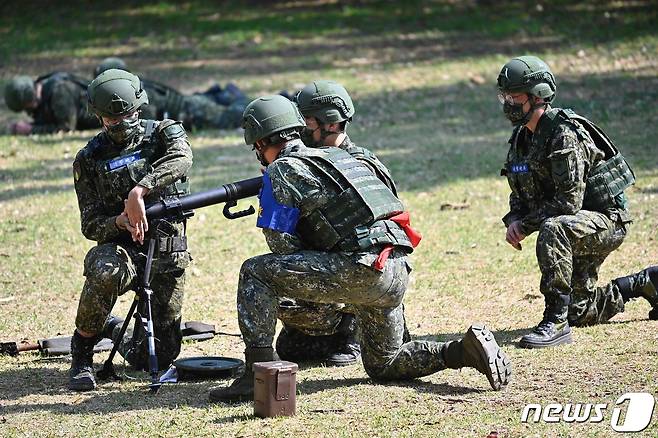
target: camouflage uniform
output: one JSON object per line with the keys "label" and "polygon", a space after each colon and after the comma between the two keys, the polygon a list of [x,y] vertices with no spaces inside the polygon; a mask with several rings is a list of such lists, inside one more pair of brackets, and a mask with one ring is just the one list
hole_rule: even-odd
{"label": "camouflage uniform", "polygon": [[[120,230],[115,226],[115,219],[123,210],[129,191],[138,184],[151,190],[144,202],[153,202],[163,195],[183,194],[185,190],[183,180],[192,163],[192,152],[181,124],[170,120],[159,122],[141,120],[139,132],[129,144],[116,146],[104,132],[97,135],[77,155],[73,166],[76,192],[80,209],[82,232],[86,237],[99,243],[87,253],[84,264],[85,282],[80,299],[76,320],[78,330],[93,333],[100,333],[118,297],[134,287],[143,272],[147,245],[133,242],[128,231]],[[179,353],[181,340],[180,323],[186,267],[190,260],[184,236],[184,224],[160,220],[150,222],[147,237],[158,238],[156,258],[153,263],[151,288],[154,292],[152,303],[155,336],[158,341],[156,347],[160,369],[166,368]],[[119,352],[137,369],[148,369],[148,355],[141,325],[135,323],[136,336],[123,339]]]}
{"label": "camouflage uniform", "polygon": [[524,235],[539,231],[536,247],[538,264],[542,274],[540,289],[546,300],[547,311],[563,321],[567,319],[570,325],[579,326],[604,322],[624,309],[624,300],[615,281],[601,287],[596,286],[599,268],[607,256],[621,245],[626,235],[631,219],[624,201],[596,212],[583,207],[586,190],[586,180],[591,171],[604,160],[604,152],[596,146],[590,134],[580,122],[574,119],[563,118],[555,125],[551,117],[559,113],[560,109],[550,109],[539,121],[534,133],[523,126],[516,128],[510,140],[511,145],[502,174],[506,175],[512,191],[510,198],[510,212],[502,219],[506,226],[519,219]]}
{"label": "camouflage uniform", "polygon": [[[277,338],[276,347],[277,352],[282,359],[294,361],[315,360],[320,360],[324,359],[344,346],[350,334],[356,332],[356,324],[344,304],[322,304],[306,302],[302,300],[292,300],[288,297],[280,298],[279,317],[283,324],[281,332]],[[372,152],[365,148],[356,146],[346,134],[345,138],[339,147],[364,164],[397,196],[397,188],[389,170]],[[404,342],[410,341],[410,336],[405,323],[404,336]]]}
{"label": "camouflage uniform", "polygon": [[[410,270],[405,250],[395,248],[380,273],[372,267],[382,247],[377,245],[360,251],[329,250],[313,250],[319,247],[319,241],[314,241],[312,232],[293,235],[264,228],[265,237],[272,253],[254,257],[245,261],[241,269],[237,296],[239,323],[247,349],[271,347],[274,337],[280,297],[284,296],[315,303],[347,303],[358,317],[362,337],[361,341],[364,367],[370,376],[377,379],[408,379],[430,374],[446,368],[443,349],[447,344],[425,341],[403,343],[404,321],[402,302],[407,285]],[[324,153],[335,148],[315,150],[304,147],[300,140],[288,143],[279,156],[267,169],[272,182],[274,196],[278,204],[300,208],[300,223],[318,208],[336,200],[340,194],[325,175],[311,167],[296,156],[313,153]],[[371,174],[362,164],[354,165],[363,175]],[[349,155],[345,154],[340,159],[350,161]]]}
{"label": "camouflage uniform", "polygon": [[65,131],[82,130],[99,128],[101,124],[96,116],[87,110],[87,90],[88,81],[64,72],[56,72],[39,78],[34,82],[41,85],[41,93],[39,103],[35,109],[26,111],[33,119],[32,134],[44,134]]}
{"label": "camouflage uniform", "polygon": [[219,105],[209,96],[202,94],[184,95],[173,88],[150,80],[143,80],[141,84],[149,97],[149,104],[142,108],[142,117],[159,120],[166,118],[181,120],[186,128],[190,130],[215,128],[220,129],[231,129],[240,127],[242,114],[248,101],[244,96],[237,98],[226,106]]}

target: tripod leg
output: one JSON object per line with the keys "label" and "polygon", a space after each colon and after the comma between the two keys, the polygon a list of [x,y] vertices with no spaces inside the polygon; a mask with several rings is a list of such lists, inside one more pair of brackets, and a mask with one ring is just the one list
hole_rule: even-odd
{"label": "tripod leg", "polygon": [[105,362],[102,369],[97,372],[97,377],[101,380],[106,380],[110,378],[120,380],[116,373],[113,366],[113,359],[118,350],[120,343],[124,336],[130,320],[137,307],[139,300],[138,294],[136,295],[126,317],[125,321],[122,326],[117,339],[114,343],[113,347],[108,358]]}
{"label": "tripod leg", "polygon": [[150,276],[156,241],[155,239],[150,239],[145,269],[141,294],[144,300],[146,316],[140,314],[140,320],[145,331],[148,342],[149,364],[149,371],[151,378],[151,383],[149,387],[153,393],[157,392],[161,385],[158,376],[158,361],[155,348],[155,341],[151,299],[153,292],[150,286]]}

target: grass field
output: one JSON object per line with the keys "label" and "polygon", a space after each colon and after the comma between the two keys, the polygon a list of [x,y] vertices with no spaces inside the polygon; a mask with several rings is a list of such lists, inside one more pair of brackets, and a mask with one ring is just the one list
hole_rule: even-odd
{"label": "grass field", "polygon": [[[349,132],[356,143],[371,148],[390,167],[424,241],[413,255],[414,273],[405,301],[410,330],[414,339],[457,339],[474,320],[487,323],[514,362],[514,380],[504,392],[492,392],[485,378],[472,370],[450,370],[410,382],[385,384],[372,383],[360,364],[340,369],[305,364],[298,374],[297,417],[261,420],[253,417],[251,403],[231,406],[207,402],[207,389],[229,381],[181,383],[164,387],[156,397],[145,392],[146,375],[127,371],[135,380],[101,385],[97,391],[79,394],[66,390],[68,360],[45,360],[34,354],[0,358],[0,436],[8,436],[416,436],[483,437],[496,430],[501,437],[613,436],[609,415],[618,397],[627,392],[658,392],[657,322],[647,320],[648,303],[632,302],[608,324],[574,330],[574,344],[540,352],[517,349],[516,341],[540,320],[543,307],[534,252],[535,234],[525,241],[522,253],[506,245],[501,217],[507,212],[508,183],[499,174],[511,130],[496,101],[495,78],[503,63],[514,55],[533,53],[545,58],[558,77],[557,106],[571,107],[602,125],[628,158],[638,178],[629,196],[635,222],[625,243],[602,265],[601,283],[657,262],[656,231],[658,224],[658,8],[653,1],[517,2],[393,1],[202,1],[143,3],[61,2],[57,8],[48,2],[8,0],[0,4],[0,90],[13,74],[41,75],[57,68],[90,76],[95,64],[105,56],[120,55],[136,73],[193,92],[217,82],[235,81],[251,95],[297,89],[313,79],[330,78],[343,83],[351,93],[358,111]],[[94,133],[80,132],[28,138],[0,135],[0,340],[38,339],[72,332],[81,285],[83,256],[93,243],[82,238],[70,167],[74,155]],[[268,250],[252,218],[227,222],[218,206],[198,211],[189,224],[189,239],[195,260],[190,272],[183,318],[214,322],[221,331],[238,333],[234,296],[241,261]],[[258,164],[237,131],[201,131],[190,136],[196,160],[192,172],[193,192],[258,174]],[[526,403],[609,403],[603,423],[522,423],[519,418]],[[209,342],[185,344],[182,355],[222,355],[242,357],[243,344],[238,337],[220,336]],[[8,122],[25,118],[0,105],[0,133]],[[635,436],[658,436],[656,413],[648,429]],[[124,315],[132,296],[122,296],[115,313]],[[466,210],[440,209],[447,203],[467,203]]]}

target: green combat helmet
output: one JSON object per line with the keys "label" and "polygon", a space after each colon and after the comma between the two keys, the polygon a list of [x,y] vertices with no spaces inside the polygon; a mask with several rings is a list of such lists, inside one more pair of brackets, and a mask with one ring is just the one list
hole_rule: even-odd
{"label": "green combat helmet", "polygon": [[89,109],[100,118],[124,118],[118,122],[109,124],[102,123],[108,136],[117,144],[123,144],[131,140],[139,130],[139,117],[137,112],[142,105],[148,104],[147,92],[142,89],[140,79],[135,75],[126,71],[115,69],[110,69],[100,74],[90,83],[87,91]]}
{"label": "green combat helmet", "polygon": [[29,76],[16,76],[7,83],[4,92],[4,98],[8,108],[15,112],[21,112],[32,102],[36,99],[36,94],[34,82]]}
{"label": "green combat helmet", "polygon": [[353,102],[345,88],[341,85],[335,82],[326,80],[321,80],[313,82],[305,87],[297,94],[296,99],[297,103],[302,114],[306,117],[313,117],[326,124],[335,123],[339,123],[345,121],[351,121],[355,112]]}
{"label": "green combat helmet", "polygon": [[242,126],[244,129],[244,137],[246,145],[252,145],[262,139],[272,137],[276,134],[283,139],[291,139],[298,135],[299,129],[306,126],[305,122],[296,105],[288,99],[280,95],[270,95],[256,98],[246,107],[242,117]]}
{"label": "green combat helmet", "polygon": [[521,56],[512,59],[504,65],[497,79],[497,84],[500,91],[506,92],[527,93],[544,99],[545,102],[550,102],[555,98],[556,88],[556,84],[555,79],[548,65],[542,60],[535,56]]}
{"label": "green combat helmet", "polygon": [[143,105],[148,104],[148,97],[146,92],[142,89],[140,80],[137,76],[129,72],[117,69],[110,69],[97,76],[89,85],[87,93],[89,107],[95,114],[101,117],[118,117],[130,114],[136,111]]}
{"label": "green combat helmet", "polygon": [[122,70],[129,71],[125,62],[121,58],[115,57],[109,57],[104,59],[98,64],[94,70],[94,77],[98,76],[101,73],[110,69],[117,69]]}

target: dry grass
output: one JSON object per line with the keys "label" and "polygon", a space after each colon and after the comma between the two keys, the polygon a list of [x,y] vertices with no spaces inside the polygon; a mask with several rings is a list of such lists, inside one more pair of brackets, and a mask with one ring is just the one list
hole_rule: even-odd
{"label": "dry grass", "polygon": [[[391,167],[424,240],[413,257],[415,272],[405,302],[412,335],[418,339],[455,339],[474,321],[485,321],[495,332],[514,362],[514,381],[504,392],[491,392],[485,379],[474,370],[447,371],[410,382],[382,385],[370,381],[360,365],[340,369],[306,366],[298,374],[298,414],[295,418],[259,420],[251,417],[251,405],[214,405],[207,403],[207,390],[218,382],[193,382],[164,387],[155,398],[144,391],[145,375],[131,373],[138,380],[101,385],[97,391],[75,395],[66,389],[67,360],[46,361],[33,354],[0,358],[0,433],[4,436],[281,436],[410,436],[485,437],[492,429],[504,436],[610,436],[609,417],[601,424],[522,424],[519,419],[525,403],[578,402],[611,403],[628,391],[657,393],[656,322],[647,321],[648,304],[635,301],[609,324],[574,330],[574,344],[546,351],[519,350],[514,343],[540,319],[542,309],[532,236],[519,253],[506,246],[500,217],[506,212],[507,184],[498,174],[510,130],[496,104],[492,83],[502,63],[515,52],[519,30],[501,31],[505,18],[493,15],[491,31],[477,30],[480,40],[468,40],[469,27],[457,31],[440,20],[423,30],[400,22],[384,35],[374,26],[359,34],[336,27],[320,38],[295,28],[268,47],[259,47],[251,33],[225,57],[212,46],[200,52],[198,60],[179,59],[177,50],[186,42],[173,39],[155,63],[146,62],[158,52],[127,53],[137,70],[159,75],[189,91],[216,81],[232,79],[254,94],[293,88],[320,76],[342,81],[352,92],[359,112],[350,132],[357,143],[369,146]],[[71,159],[92,132],[30,138],[0,137],[0,336],[1,340],[35,339],[71,333],[82,280],[82,260],[91,243],[82,238],[70,171]],[[658,68],[655,34],[635,35],[619,24],[598,41],[588,35],[567,45],[561,33],[525,34],[519,47],[544,55],[560,79],[559,105],[571,106],[602,124],[629,158],[639,179],[629,195],[636,221],[626,242],[602,265],[601,282],[644,268],[658,259],[655,241],[658,212],[657,132]],[[214,322],[221,331],[239,333],[235,313],[235,292],[240,262],[267,249],[251,218],[227,222],[217,206],[198,211],[188,227],[194,258],[184,310],[185,318]],[[194,192],[258,174],[258,165],[237,132],[203,132],[190,137],[195,153]],[[127,43],[119,40],[97,54],[82,40],[71,39],[50,50],[46,44],[24,55],[4,49],[15,62],[0,77],[21,71],[36,75],[47,65],[88,71],[96,59]],[[210,342],[185,344],[183,355],[223,355],[240,357],[243,347],[238,337],[218,337]],[[292,2],[287,9],[265,7],[264,13],[304,17],[314,6]],[[614,18],[623,24],[638,3],[621,12],[610,6]],[[529,20],[551,23],[560,15],[553,11],[543,17],[532,12]],[[351,11],[349,24],[368,20],[356,4]],[[451,2],[425,2],[433,17]],[[440,211],[441,203],[468,203],[468,209]],[[131,298],[124,295],[115,313],[124,314]],[[644,434],[658,434],[656,418]],[[0,108],[0,121],[17,117]],[[160,5],[162,15],[177,13]],[[316,51],[304,48],[305,37]],[[215,36],[217,44],[230,44]],[[244,48],[243,58],[233,56]],[[96,364],[107,356],[96,355]]]}

